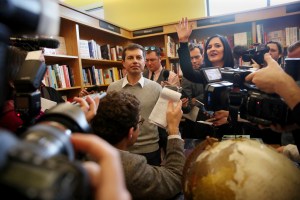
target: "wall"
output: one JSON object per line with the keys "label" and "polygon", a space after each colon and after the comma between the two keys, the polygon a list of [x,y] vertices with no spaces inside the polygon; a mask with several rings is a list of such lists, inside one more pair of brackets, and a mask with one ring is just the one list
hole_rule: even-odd
{"label": "wall", "polygon": [[206,12],[205,6],[206,0],[103,0],[104,12],[104,18],[108,21],[115,24],[128,29],[133,30],[141,29],[164,24],[177,22],[183,17],[187,17],[190,19],[204,17]]}

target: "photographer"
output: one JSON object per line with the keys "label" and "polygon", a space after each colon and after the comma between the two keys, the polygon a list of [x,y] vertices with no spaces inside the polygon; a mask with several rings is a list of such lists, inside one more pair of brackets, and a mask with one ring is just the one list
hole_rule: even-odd
{"label": "photographer", "polygon": [[[267,64],[267,67],[264,68],[250,74],[246,77],[246,81],[251,81],[261,90],[268,93],[276,93],[282,97],[285,101],[287,105],[291,108],[293,113],[294,119],[299,127],[300,123],[299,115],[300,117],[300,88],[293,79],[293,78],[286,74],[276,61],[271,58],[270,54],[266,53],[264,57]],[[300,137],[299,133],[293,133],[295,141],[299,151],[300,147]],[[277,128],[274,124],[271,128]]]}

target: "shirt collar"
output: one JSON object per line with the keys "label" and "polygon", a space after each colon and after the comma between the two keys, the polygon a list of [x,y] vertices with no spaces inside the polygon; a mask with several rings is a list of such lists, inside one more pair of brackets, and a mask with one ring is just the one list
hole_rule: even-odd
{"label": "shirt collar", "polygon": [[[134,86],[128,82],[127,75],[126,75],[123,80],[122,88],[123,88],[127,85],[129,85]],[[142,75],[137,83],[138,84],[143,88],[144,86],[144,78]]]}

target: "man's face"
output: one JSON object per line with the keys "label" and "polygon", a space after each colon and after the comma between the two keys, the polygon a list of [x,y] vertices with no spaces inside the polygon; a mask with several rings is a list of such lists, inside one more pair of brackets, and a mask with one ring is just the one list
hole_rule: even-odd
{"label": "man's face", "polygon": [[127,74],[132,75],[140,75],[144,69],[145,64],[145,60],[143,55],[143,51],[140,49],[137,49],[133,50],[127,50],[126,53],[124,62],[123,60],[123,65],[126,70]]}
{"label": "man's face", "polygon": [[157,71],[160,67],[161,65],[161,61],[160,57],[156,55],[156,52],[152,51],[146,54],[146,65],[149,71],[153,72]]}
{"label": "man's face", "polygon": [[203,58],[200,52],[200,49],[198,48],[196,48],[190,51],[190,57],[192,64],[193,68],[195,69],[199,69],[201,65],[203,62]]}
{"label": "man's face", "polygon": [[300,58],[300,47],[297,48],[293,51],[292,52],[288,52],[288,55],[287,53],[288,58]]}
{"label": "man's face", "polygon": [[281,56],[281,53],[280,55],[279,50],[276,44],[271,43],[266,45],[270,48],[269,52],[272,58],[277,61]]}

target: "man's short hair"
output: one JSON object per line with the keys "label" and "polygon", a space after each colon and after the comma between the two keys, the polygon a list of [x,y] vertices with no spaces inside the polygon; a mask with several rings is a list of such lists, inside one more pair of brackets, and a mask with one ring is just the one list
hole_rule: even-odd
{"label": "man's short hair", "polygon": [[294,51],[299,48],[300,48],[300,40],[297,41],[289,46],[288,45],[287,52],[289,52],[290,53]]}
{"label": "man's short hair", "polygon": [[203,49],[201,45],[193,43],[192,42],[189,46],[189,51],[191,51],[197,48],[200,50],[200,54],[202,55],[203,53]]}
{"label": "man's short hair", "polygon": [[131,127],[137,128],[138,120],[139,122],[140,105],[140,101],[133,95],[124,91],[111,91],[100,101],[96,116],[92,119],[91,124],[94,133],[108,142],[113,145],[118,143],[127,136],[129,131]]}
{"label": "man's short hair", "polygon": [[282,54],[283,52],[283,48],[281,44],[279,42],[275,41],[270,41],[266,43],[269,44],[276,44],[276,45],[278,49],[279,54]]}
{"label": "man's short hair", "polygon": [[126,53],[127,50],[133,50],[138,49],[142,50],[144,59],[145,57],[145,52],[144,47],[140,45],[135,43],[132,43],[130,44],[123,49],[122,56],[122,60],[125,61]]}

